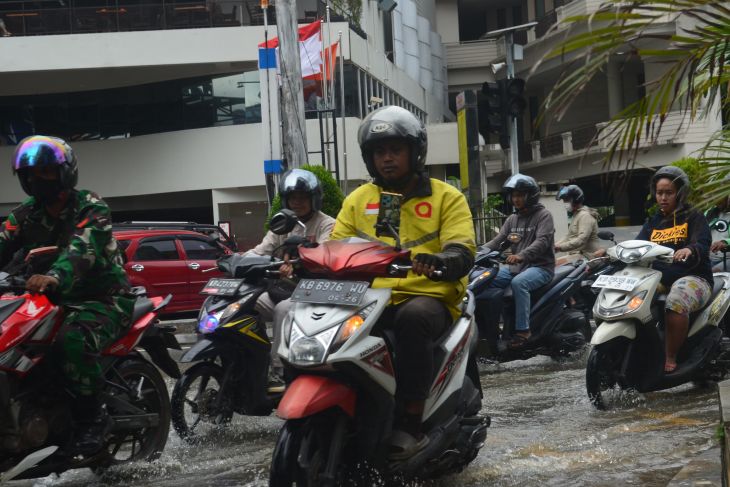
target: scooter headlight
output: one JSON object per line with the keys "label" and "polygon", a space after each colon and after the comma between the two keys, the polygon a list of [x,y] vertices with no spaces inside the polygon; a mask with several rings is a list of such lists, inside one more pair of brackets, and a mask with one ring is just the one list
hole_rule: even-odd
{"label": "scooter headlight", "polygon": [[648,252],[652,245],[647,245],[639,247],[631,248],[626,248],[619,246],[617,254],[618,258],[623,262],[629,264],[635,263],[641,260],[642,257]]}
{"label": "scooter headlight", "polygon": [[646,297],[648,291],[645,290],[640,292],[631,294],[629,295],[616,306],[608,307],[603,306],[599,300],[598,304],[598,313],[602,318],[607,318],[630,313],[637,310],[643,303]]}
{"label": "scooter headlight", "polygon": [[222,321],[221,317],[226,310],[222,310],[212,314],[205,313],[203,317],[198,324],[198,332],[205,334],[210,333],[216,330],[220,325]]}
{"label": "scooter headlight", "polygon": [[321,364],[324,360],[328,348],[338,328],[337,326],[332,327],[312,337],[306,336],[299,328],[296,324],[292,324],[290,341],[291,345],[289,351],[289,361],[294,364],[301,365],[312,365]]}

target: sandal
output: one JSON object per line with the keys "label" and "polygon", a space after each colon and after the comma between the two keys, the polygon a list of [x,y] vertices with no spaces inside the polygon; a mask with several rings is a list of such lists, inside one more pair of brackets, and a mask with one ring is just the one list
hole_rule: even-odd
{"label": "sandal", "polygon": [[519,334],[515,334],[510,337],[508,344],[508,349],[518,349],[524,347],[528,342],[531,336],[531,335],[526,336]]}
{"label": "sandal", "polygon": [[677,366],[676,362],[668,361],[666,361],[664,367],[664,372],[668,374],[673,372],[676,370]]}
{"label": "sandal", "polygon": [[419,439],[404,431],[400,430],[394,430],[390,439],[390,451],[388,456],[388,460],[393,461],[400,461],[409,459],[424,449],[429,443],[429,437],[425,434]]}

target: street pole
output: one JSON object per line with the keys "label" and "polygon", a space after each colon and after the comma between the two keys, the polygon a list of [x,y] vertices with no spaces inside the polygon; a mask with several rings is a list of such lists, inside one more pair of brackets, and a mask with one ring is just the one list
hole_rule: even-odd
{"label": "street pole", "polygon": [[341,125],[343,137],[343,143],[344,179],[342,183],[342,188],[345,195],[348,195],[348,183],[347,138],[346,122],[345,99],[344,72],[344,62],[342,48],[342,32],[338,31],[338,50],[340,74],[340,109],[342,121]]}
{"label": "street pole", "polygon": [[307,163],[306,131],[304,111],[303,88],[297,24],[296,19],[295,0],[276,0],[276,11],[279,45],[281,84],[281,97],[283,152],[289,168],[296,168]]}
{"label": "street pole", "polygon": [[[510,166],[511,174],[513,175],[519,172],[518,145],[518,118],[509,114],[509,121],[510,156]],[[507,31],[504,37],[505,43],[506,57],[507,79],[512,79],[515,77],[514,62],[514,39],[512,31]]]}

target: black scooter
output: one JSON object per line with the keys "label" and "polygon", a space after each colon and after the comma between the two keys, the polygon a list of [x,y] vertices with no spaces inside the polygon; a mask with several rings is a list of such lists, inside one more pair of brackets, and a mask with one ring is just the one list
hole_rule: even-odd
{"label": "black scooter", "polygon": [[230,277],[210,279],[200,292],[207,295],[198,318],[198,342],[180,358],[180,363],[194,363],[175,384],[171,397],[172,423],[180,437],[191,443],[200,438],[200,425],[224,425],[230,421],[234,412],[245,415],[269,415],[277,405],[285,387],[269,387],[268,380],[271,344],[266,332],[266,325],[254,308],[257,298],[268,289],[268,277],[272,277],[283,262],[274,262],[268,257],[234,254],[218,260],[218,268]]}
{"label": "black scooter", "polygon": [[[475,317],[483,341],[480,351],[486,349],[487,358],[500,362],[527,359],[537,355],[545,355],[555,358],[565,357],[572,353],[583,349],[590,340],[592,333],[589,318],[584,311],[573,307],[582,287],[582,282],[590,269],[585,261],[580,260],[556,268],[554,277],[549,283],[531,293],[532,299],[530,320],[532,337],[522,346],[514,349],[508,347],[509,339],[514,331],[514,301],[511,288],[507,286],[501,300],[493,300],[492,305],[478,302]],[[474,267],[469,276],[469,289],[477,297],[496,276],[499,270],[499,265],[504,262],[504,255],[499,251],[477,254]],[[498,318],[501,312],[502,318],[501,331]]]}

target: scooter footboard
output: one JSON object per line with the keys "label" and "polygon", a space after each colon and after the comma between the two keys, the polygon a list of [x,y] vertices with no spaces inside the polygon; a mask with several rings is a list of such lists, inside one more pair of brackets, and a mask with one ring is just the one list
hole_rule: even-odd
{"label": "scooter footboard", "polygon": [[636,338],[636,323],[632,320],[617,320],[619,321],[606,322],[602,322],[595,331],[592,337],[591,342],[592,345],[599,345],[607,342],[619,336],[623,336],[632,340]]}
{"label": "scooter footboard", "polygon": [[281,419],[298,419],[310,416],[333,407],[338,407],[351,417],[355,415],[356,393],[354,389],[330,378],[321,376],[301,375],[296,378],[287,388],[285,393],[278,406],[276,413]]}

